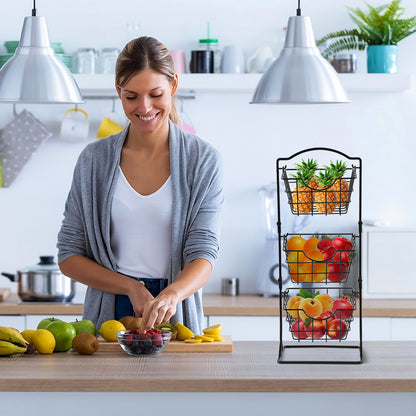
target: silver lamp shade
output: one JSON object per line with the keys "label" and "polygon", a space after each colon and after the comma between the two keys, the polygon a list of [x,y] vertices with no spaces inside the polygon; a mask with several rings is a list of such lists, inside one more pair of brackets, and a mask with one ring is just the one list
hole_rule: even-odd
{"label": "silver lamp shade", "polygon": [[0,70],[0,102],[8,102],[15,103],[19,102],[44,104],[49,103],[80,103],[84,102],[77,84],[69,70],[56,56],[50,45],[45,18],[40,16],[25,17],[19,45],[14,55]]}
{"label": "silver lamp shade", "polygon": [[322,57],[316,45],[310,17],[297,15],[289,18],[285,43],[280,55],[271,65],[261,78],[256,89],[251,103],[288,104],[345,103],[349,101],[334,68]]}

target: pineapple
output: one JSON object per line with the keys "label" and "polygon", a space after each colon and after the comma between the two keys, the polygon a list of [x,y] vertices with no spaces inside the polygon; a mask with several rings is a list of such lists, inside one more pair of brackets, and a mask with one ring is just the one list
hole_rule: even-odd
{"label": "pineapple", "polygon": [[306,162],[302,159],[301,163],[299,164],[295,164],[298,170],[311,172],[310,180],[307,184],[310,188],[315,189],[319,188],[319,184],[315,176],[315,172],[318,167],[318,165],[317,161],[312,159],[308,159]]}
{"label": "pineapple", "polygon": [[292,175],[296,180],[296,186],[292,192],[292,202],[294,211],[299,213],[306,214],[312,211],[313,207],[312,189],[311,183],[315,184],[316,179],[314,178],[314,174],[317,167],[317,162],[309,158],[306,163],[303,159],[300,164],[296,164],[297,170],[297,175]]}
{"label": "pineapple", "polygon": [[[335,209],[337,205],[336,200],[336,194],[332,189],[331,191],[333,181],[333,175],[332,170],[328,168],[323,171],[319,172],[318,178],[319,186],[318,190],[314,193],[314,200],[315,206],[318,211],[323,214],[331,214]],[[330,188],[327,187],[331,186]]]}
{"label": "pineapple", "polygon": [[346,179],[342,179],[346,169],[346,165],[345,162],[339,161],[334,162],[330,161],[330,167],[325,166],[326,168],[331,170],[333,177],[334,183],[330,189],[335,192],[336,198],[336,202],[340,207],[345,206],[348,201],[349,197],[349,185]]}

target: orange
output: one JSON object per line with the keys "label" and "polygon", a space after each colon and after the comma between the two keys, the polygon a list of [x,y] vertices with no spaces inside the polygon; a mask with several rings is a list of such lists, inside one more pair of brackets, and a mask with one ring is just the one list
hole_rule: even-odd
{"label": "orange", "polygon": [[302,251],[292,251],[288,256],[287,261],[290,271],[292,281],[297,282],[302,282],[305,278],[305,273],[304,268],[305,264],[309,262],[310,260],[306,258],[306,257]]}
{"label": "orange", "polygon": [[312,250],[308,252],[307,257],[312,260],[317,261],[323,261],[324,259],[323,254],[318,250]]}
{"label": "orange", "polygon": [[312,268],[312,277],[314,282],[320,282],[324,281],[327,277],[327,267],[326,263],[313,263]]}
{"label": "orange", "polygon": [[303,250],[304,245],[305,243],[305,239],[300,236],[292,236],[287,242],[287,250],[293,251],[294,250]]}
{"label": "orange", "polygon": [[308,257],[310,252],[317,250],[319,251],[319,249],[317,247],[318,242],[320,241],[318,238],[312,237],[305,242],[303,249],[304,252]]}

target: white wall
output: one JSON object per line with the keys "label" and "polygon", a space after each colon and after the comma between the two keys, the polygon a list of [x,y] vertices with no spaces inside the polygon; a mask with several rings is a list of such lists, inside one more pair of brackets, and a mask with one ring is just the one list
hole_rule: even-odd
{"label": "white wall", "polygon": [[[275,160],[305,148],[319,146],[332,147],[363,159],[363,218],[382,218],[393,223],[408,225],[414,223],[412,208],[415,202],[412,168],[415,151],[414,128],[416,96],[414,92],[386,94],[350,94],[353,103],[346,105],[307,106],[256,106],[248,104],[252,94],[197,94],[195,100],[185,102],[185,111],[197,129],[199,135],[219,149],[224,159],[226,200],[224,208],[221,255],[206,291],[219,292],[221,276],[240,276],[240,288],[242,293],[254,293],[256,274],[264,242],[264,224],[257,189],[275,179]],[[126,28],[131,21],[139,24],[139,33],[158,37],[170,48],[182,48],[189,52],[205,34],[206,22],[210,20],[212,36],[218,37],[222,45],[238,43],[249,57],[257,46],[265,44],[276,45],[281,27],[287,24],[287,18],[295,13],[296,1],[289,2],[236,0],[226,1],[156,0],[150,3],[129,0],[109,1],[59,1],[39,0],[37,13],[46,17],[51,41],[61,41],[65,50],[70,53],[80,47],[90,46],[98,49],[109,46],[122,47],[125,41],[132,37]],[[56,239],[75,160],[85,143],[63,143],[55,136],[40,148],[10,188],[0,189],[0,220],[1,240],[0,271],[14,272],[24,266],[34,264],[40,254],[56,254]],[[316,37],[341,28],[352,26],[344,5],[366,7],[363,1],[347,1],[316,0],[303,3],[303,14],[311,16]],[[0,16],[0,42],[19,39],[23,18],[30,14],[30,2],[10,2],[5,13]],[[59,131],[60,122],[69,106],[31,106],[17,105],[17,112],[26,107],[54,133]],[[399,72],[416,74],[416,35],[400,43]],[[91,101],[83,105],[90,115],[92,141],[100,119],[111,110],[111,101]],[[0,109],[0,128],[4,127],[13,117],[11,105],[1,104]],[[403,0],[402,4],[408,9],[406,16],[416,15],[416,3],[411,0]],[[2,277],[0,286],[17,287]],[[361,54],[359,72],[366,72]],[[345,221],[352,225],[355,219],[351,214]],[[372,4],[384,4],[383,0],[373,0]],[[117,111],[122,111],[117,102]]]}

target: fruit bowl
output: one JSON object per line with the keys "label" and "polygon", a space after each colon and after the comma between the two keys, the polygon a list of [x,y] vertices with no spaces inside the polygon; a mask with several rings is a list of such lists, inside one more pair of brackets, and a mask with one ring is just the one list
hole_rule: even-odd
{"label": "fruit bowl", "polygon": [[148,331],[144,334],[139,334],[138,330],[132,329],[134,330],[119,331],[116,333],[117,339],[122,349],[128,354],[134,356],[156,355],[160,353],[166,346],[170,340],[171,336],[171,332],[162,332],[156,328]]}

